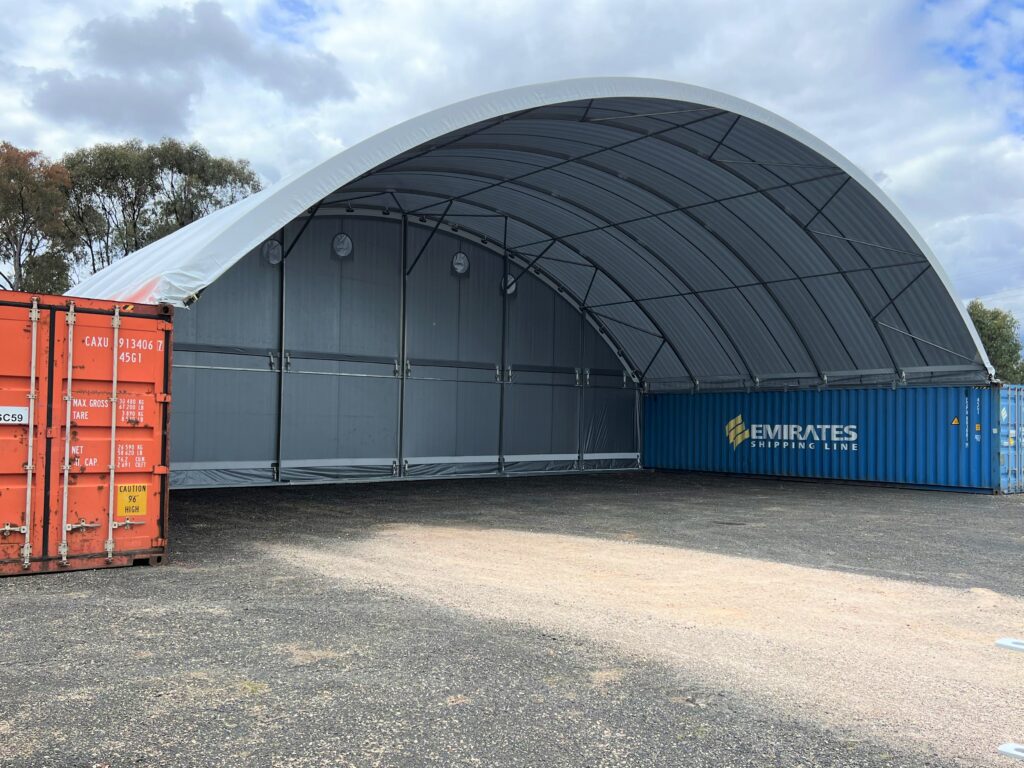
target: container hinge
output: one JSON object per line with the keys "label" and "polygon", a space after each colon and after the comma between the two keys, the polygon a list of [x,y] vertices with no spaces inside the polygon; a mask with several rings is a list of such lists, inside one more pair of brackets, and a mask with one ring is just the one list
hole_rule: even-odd
{"label": "container hinge", "polygon": [[584,382],[585,386],[590,386],[590,369],[587,367],[584,371]]}
{"label": "container hinge", "polygon": [[506,379],[507,383],[513,383],[513,371],[511,366],[507,366],[506,371]]}
{"label": "container hinge", "polygon": [[574,369],[576,386],[581,386],[581,369],[577,368]]}
{"label": "container hinge", "polygon": [[409,471],[409,462],[407,459],[403,461],[403,474],[407,475]]}
{"label": "container hinge", "polygon": [[27,526],[14,526],[9,523],[5,523],[0,529],[0,535],[6,538],[15,533],[23,534],[23,535],[27,533]]}
{"label": "container hinge", "polygon": [[156,393],[155,398],[156,403],[170,403],[172,400],[171,394],[167,393]]}
{"label": "container hinge", "polygon": [[166,465],[158,465],[153,467],[152,474],[157,475],[169,475],[169,467]]}
{"label": "container hinge", "polygon": [[397,460],[392,462],[392,476],[396,478],[399,474],[399,464]]}
{"label": "container hinge", "polygon": [[495,381],[500,383],[502,380],[502,374],[501,370],[500,365],[495,365]]}

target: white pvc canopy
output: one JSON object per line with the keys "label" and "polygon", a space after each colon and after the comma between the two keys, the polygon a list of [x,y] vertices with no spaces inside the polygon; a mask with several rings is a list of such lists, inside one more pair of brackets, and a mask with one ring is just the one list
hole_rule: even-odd
{"label": "white pvc canopy", "polygon": [[297,218],[331,208],[397,214],[495,243],[519,265],[553,284],[607,334],[635,375],[649,385],[682,388],[924,380],[987,381],[993,372],[972,323],[952,293],[948,278],[920,235],[878,187],[834,149],[778,116],[736,98],[694,86],[648,79],[592,78],[516,88],[467,100],[402,123],[140,250],[83,282],[72,291],[77,296],[186,305],[248,252]]}

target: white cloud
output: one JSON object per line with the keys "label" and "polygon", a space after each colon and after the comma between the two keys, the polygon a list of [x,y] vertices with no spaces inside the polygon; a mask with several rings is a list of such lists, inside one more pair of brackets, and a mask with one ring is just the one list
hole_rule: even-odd
{"label": "white cloud", "polygon": [[[979,296],[1024,313],[1024,9],[1012,2],[884,2],[735,1],[591,2],[408,0],[248,0],[223,4],[223,23],[237,28],[214,57],[215,42],[193,35],[181,55],[206,62],[195,70],[198,83],[182,119],[182,138],[196,137],[218,152],[247,157],[271,180],[417,114],[468,96],[515,85],[587,75],[634,75],[670,78],[722,90],[772,109],[827,141],[881,183],[931,243],[963,297]],[[192,4],[142,0],[117,4],[123,20],[112,24],[107,2],[25,3],[0,0],[0,11],[19,11],[18,39],[0,37],[0,60],[34,71],[66,69],[76,77],[123,72],[151,59],[173,64],[174,46],[155,51],[142,37],[114,51],[118,29],[140,29],[164,5],[180,18],[199,17]],[[12,107],[0,116],[0,132],[54,154],[89,141],[128,135],[113,119],[75,127],[32,107],[29,83],[14,84],[0,80],[0,94]],[[354,97],[346,101],[344,86],[319,73],[311,85],[303,66],[322,74],[316,62],[331,64],[350,81]],[[93,49],[80,41],[90,24],[115,36],[94,37]],[[305,83],[301,99],[289,98],[289,82]],[[305,63],[297,69],[273,65],[284,57]]]}

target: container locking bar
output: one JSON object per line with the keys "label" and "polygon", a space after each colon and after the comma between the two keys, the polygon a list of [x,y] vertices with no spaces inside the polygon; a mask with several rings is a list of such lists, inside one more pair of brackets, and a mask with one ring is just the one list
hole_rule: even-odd
{"label": "container locking bar", "polygon": [[64,457],[62,468],[63,475],[62,484],[61,541],[58,548],[58,553],[61,559],[59,564],[67,566],[68,562],[68,532],[77,528],[96,527],[87,525],[82,521],[74,527],[68,525],[68,494],[71,453],[70,439],[71,434],[73,366],[73,343],[75,320],[75,303],[71,300],[66,315],[67,333],[66,346],[67,368],[66,374],[65,411]]}
{"label": "container locking bar", "polygon": [[[34,444],[35,416],[37,393],[37,349],[38,327],[40,315],[38,297],[33,297],[29,317],[31,325],[30,378],[28,397],[29,412],[28,419],[26,474],[26,485],[24,521],[21,531],[25,536],[21,552],[23,569],[28,569],[30,565],[31,553],[32,495],[34,475]],[[8,535],[5,525],[4,536]]]}
{"label": "container locking bar", "polygon": [[[84,530],[101,527],[99,523],[89,523],[84,520],[84,518],[80,518],[79,522],[71,524],[66,524],[64,527],[64,534],[78,530]],[[64,550],[62,554],[66,557],[67,552],[66,535],[65,540],[62,544]],[[66,564],[66,562],[62,562],[62,564]]]}
{"label": "container locking bar", "polygon": [[109,460],[107,537],[104,546],[107,563],[113,560],[114,543],[113,535],[116,525],[114,520],[115,506],[116,441],[118,414],[118,394],[119,333],[121,324],[120,307],[115,307],[111,322],[112,328],[112,378],[110,401],[110,412],[111,418]]}

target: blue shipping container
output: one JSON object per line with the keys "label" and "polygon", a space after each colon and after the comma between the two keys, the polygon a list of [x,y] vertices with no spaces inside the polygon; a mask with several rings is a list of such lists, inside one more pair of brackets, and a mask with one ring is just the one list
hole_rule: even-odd
{"label": "blue shipping container", "polygon": [[1000,387],[999,414],[1000,429],[999,440],[999,456],[1000,490],[1004,493],[1024,493],[1024,468],[1021,463],[1024,459],[1024,449],[1019,439],[1022,426],[1024,426],[1024,386],[1013,385]]}
{"label": "blue shipping container", "polygon": [[734,393],[650,394],[645,397],[644,432],[644,465],[649,468],[861,481],[983,492],[1024,492],[1021,446],[1017,436],[1024,420],[1024,386],[964,387],[901,387],[894,389],[847,389]]}

